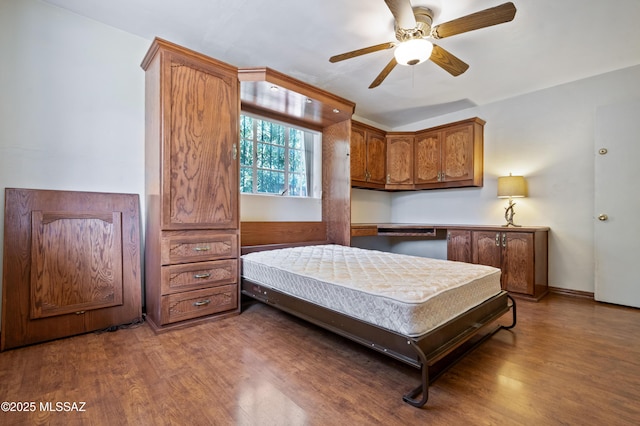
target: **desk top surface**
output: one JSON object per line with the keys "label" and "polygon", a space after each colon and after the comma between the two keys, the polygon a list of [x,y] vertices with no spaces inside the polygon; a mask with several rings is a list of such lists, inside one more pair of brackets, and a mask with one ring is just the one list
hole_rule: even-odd
{"label": "desk top surface", "polygon": [[400,232],[404,230],[435,230],[482,230],[493,231],[528,232],[549,231],[550,227],[536,226],[524,226],[518,227],[495,225],[478,225],[456,224],[436,224],[414,223],[351,223],[351,229],[383,229]]}

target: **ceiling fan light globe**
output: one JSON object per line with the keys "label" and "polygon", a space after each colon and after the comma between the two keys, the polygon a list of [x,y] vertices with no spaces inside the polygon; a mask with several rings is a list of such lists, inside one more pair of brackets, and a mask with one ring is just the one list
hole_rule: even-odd
{"label": "ceiling fan light globe", "polygon": [[415,65],[424,62],[430,58],[434,45],[425,39],[418,38],[405,41],[399,44],[394,51],[394,55],[398,64],[405,65]]}

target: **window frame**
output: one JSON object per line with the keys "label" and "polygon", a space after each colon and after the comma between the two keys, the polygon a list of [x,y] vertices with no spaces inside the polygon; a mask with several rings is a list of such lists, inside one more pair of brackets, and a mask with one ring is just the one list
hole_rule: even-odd
{"label": "window frame", "polygon": [[[243,138],[241,126],[239,134],[240,153],[239,160],[242,160],[242,145],[244,140],[252,142],[252,162],[250,166],[239,164],[239,171],[241,175],[244,169],[251,170],[251,192],[243,192],[242,176],[239,179],[240,194],[249,195],[286,196],[298,198],[317,198],[314,180],[321,177],[321,170],[315,170],[317,162],[317,156],[321,149],[322,132],[316,130],[247,111],[241,111],[240,118],[240,125],[242,126],[243,115],[253,119],[252,139]],[[271,169],[258,166],[258,144],[265,144],[270,146],[284,149],[284,169]],[[274,192],[264,192],[258,191],[258,171],[272,171],[284,174],[284,189],[280,193]],[[257,120],[278,125],[284,127],[284,144],[282,145],[258,139]],[[291,175],[298,175],[304,178],[306,195],[291,195],[289,192],[291,188],[289,184]],[[290,161],[291,157],[291,151],[297,151],[302,155],[305,166],[305,172],[291,171]],[[305,158],[305,133],[312,134],[312,160],[310,164],[312,170],[310,174],[306,171],[307,164]],[[302,132],[302,140],[303,148],[301,149],[290,146],[290,133],[292,129]],[[305,182],[310,175],[312,182]]]}

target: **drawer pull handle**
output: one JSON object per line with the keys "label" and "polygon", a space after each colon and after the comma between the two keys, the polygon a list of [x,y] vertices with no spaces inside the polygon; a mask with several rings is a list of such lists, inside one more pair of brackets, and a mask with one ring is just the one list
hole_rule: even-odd
{"label": "drawer pull handle", "polygon": [[197,307],[206,305],[210,303],[211,303],[211,301],[210,299],[206,299],[206,300],[195,302],[194,301],[193,306]]}
{"label": "drawer pull handle", "polygon": [[194,274],[193,278],[200,279],[208,278],[212,275],[209,273],[205,273],[203,274]]}
{"label": "drawer pull handle", "polygon": [[197,252],[207,251],[210,250],[210,247],[206,246],[202,247],[198,246],[200,247],[194,247],[194,249],[193,250]]}

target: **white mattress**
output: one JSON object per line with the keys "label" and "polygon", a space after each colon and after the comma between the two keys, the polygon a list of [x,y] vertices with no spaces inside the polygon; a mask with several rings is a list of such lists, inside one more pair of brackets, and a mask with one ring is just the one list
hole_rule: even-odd
{"label": "white mattress", "polygon": [[500,270],[493,267],[427,258],[335,245],[317,245],[256,252],[242,256],[242,276],[248,280],[347,315],[405,335],[415,337],[423,334],[457,316],[500,292]]}

